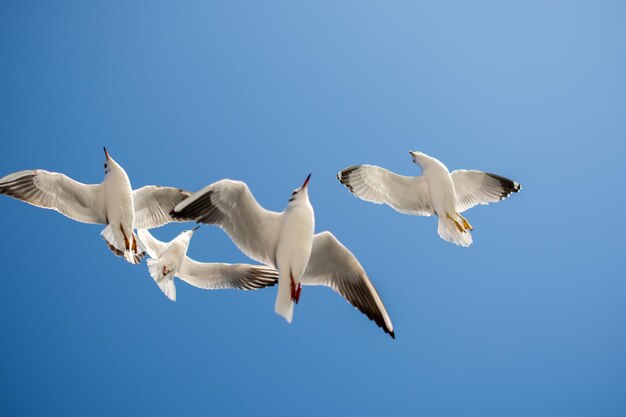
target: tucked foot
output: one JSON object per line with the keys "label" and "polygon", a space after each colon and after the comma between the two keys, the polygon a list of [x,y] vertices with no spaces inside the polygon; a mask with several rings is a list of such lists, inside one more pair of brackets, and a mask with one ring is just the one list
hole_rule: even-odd
{"label": "tucked foot", "polygon": [[474,229],[471,225],[467,220],[467,219],[462,216],[461,214],[457,213],[457,216],[462,219],[463,227],[467,230],[473,231]]}
{"label": "tucked foot", "polygon": [[460,233],[465,233],[465,229],[458,220],[452,217],[447,213],[447,218],[448,218],[453,221]]}
{"label": "tucked foot", "polygon": [[291,299],[297,304],[299,301],[300,296],[301,292],[301,285],[299,283],[296,287],[295,281],[291,272],[290,271],[291,287]]}
{"label": "tucked foot", "polygon": [[127,252],[130,248],[130,242],[123,229],[122,225],[120,223],[120,229],[122,233],[124,239],[125,249]]}
{"label": "tucked foot", "polygon": [[164,276],[168,275],[171,271],[167,266],[163,266],[163,271],[162,271]]}

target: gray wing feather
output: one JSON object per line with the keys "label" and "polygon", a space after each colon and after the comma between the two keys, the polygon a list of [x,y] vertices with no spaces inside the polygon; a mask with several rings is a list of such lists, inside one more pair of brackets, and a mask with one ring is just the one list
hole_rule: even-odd
{"label": "gray wing feather", "polygon": [[400,213],[424,216],[431,216],[434,212],[427,183],[422,176],[401,176],[378,166],[366,165],[356,165],[344,169],[337,174],[338,180],[343,184],[356,196],[366,201],[381,204],[385,203]]}
{"label": "gray wing feather", "polygon": [[141,188],[133,191],[135,211],[135,227],[141,229],[148,229],[158,227],[168,223],[181,220],[175,219],[171,217],[170,213],[175,206],[192,194],[183,190],[171,187],[153,186],[145,186]]}
{"label": "gray wing feather", "polygon": [[188,199],[177,205],[172,213],[173,218],[183,221],[193,221],[206,224],[215,224],[224,230],[238,247],[248,256],[257,261],[268,265],[275,266],[275,259],[276,247],[280,230],[280,214],[265,209],[258,204],[245,183],[231,180],[220,180],[191,195]]}
{"label": "gray wing feather", "polygon": [[4,194],[38,207],[54,210],[72,219],[83,223],[100,224],[107,224],[106,208],[104,204],[101,185],[89,185],[80,183],[62,174],[40,170],[27,170],[11,174],[0,179],[0,194]]}
{"label": "gray wing feather", "polygon": [[145,249],[151,258],[158,259],[167,248],[168,244],[160,241],[154,237],[152,235],[148,230],[144,229],[137,229],[137,235],[142,245]]}
{"label": "gray wing feather", "polygon": [[274,269],[258,265],[214,263],[201,263],[185,257],[178,273],[178,277],[189,284],[196,287],[204,289],[230,289],[251,290],[263,288],[275,285],[278,279],[278,272]]}
{"label": "gray wing feather", "polygon": [[337,240],[331,232],[323,232],[315,235],[311,254],[308,265],[302,278],[302,285],[320,285],[330,287],[394,338],[393,324],[378,293],[360,264],[351,252]]}
{"label": "gray wing feather", "polygon": [[479,204],[487,204],[500,201],[507,197],[512,193],[516,193],[522,188],[520,184],[515,181],[509,179],[495,174],[472,170],[457,170],[450,173],[454,183],[457,201],[457,212],[463,212]]}

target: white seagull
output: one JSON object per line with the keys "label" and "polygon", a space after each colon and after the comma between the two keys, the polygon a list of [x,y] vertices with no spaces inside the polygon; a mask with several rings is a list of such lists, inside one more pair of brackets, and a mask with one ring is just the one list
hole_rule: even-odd
{"label": "white seagull", "polygon": [[193,260],[186,256],[190,240],[199,226],[191,230],[184,231],[167,244],[156,239],[146,229],[138,229],[137,233],[140,241],[144,246],[150,258],[147,263],[150,274],[164,294],[172,301],[176,300],[175,276],[191,285],[203,289],[230,289],[253,290],[275,285],[279,276],[276,270],[260,265],[213,263],[201,263]]}
{"label": "white seagull", "polygon": [[336,239],[334,235],[327,231],[314,235],[314,213],[308,197],[309,175],[302,186],[293,191],[286,209],[280,213],[266,210],[258,204],[245,183],[226,179],[209,185],[177,205],[172,213],[172,217],[182,220],[193,220],[200,223],[215,224],[222,228],[245,254],[255,260],[278,269],[279,273],[279,285],[275,306],[275,312],[292,322],[294,305],[299,299],[302,285],[320,285],[332,288],[385,331],[395,338],[391,320],[379,295],[362,267],[352,253]]}
{"label": "white seagull", "polygon": [[470,232],[474,229],[460,213],[479,204],[486,204],[502,200],[511,194],[520,190],[522,185],[514,181],[495,174],[472,170],[457,170],[450,173],[445,165],[438,160],[421,152],[409,151],[414,161],[422,170],[422,176],[401,176],[378,166],[366,165],[356,165],[341,170],[337,175],[338,180],[343,184],[356,196],[366,201],[380,204],[385,203],[401,213],[422,216],[430,216],[434,214],[438,216],[438,234],[444,240],[466,247],[471,245],[472,239]]}
{"label": "white seagull", "polygon": [[188,192],[176,188],[156,186],[146,186],[133,191],[128,176],[122,167],[112,159],[104,147],[106,159],[104,165],[105,178],[101,184],[82,184],[62,174],[43,170],[25,170],[8,175],[0,180],[0,194],[4,194],[38,207],[54,210],[78,222],[107,225],[101,233],[109,248],[118,256],[123,256],[129,263],[138,264],[145,254],[139,244],[132,229],[139,228],[145,229],[157,227],[176,220],[172,219],[169,214],[174,206],[189,196]]}

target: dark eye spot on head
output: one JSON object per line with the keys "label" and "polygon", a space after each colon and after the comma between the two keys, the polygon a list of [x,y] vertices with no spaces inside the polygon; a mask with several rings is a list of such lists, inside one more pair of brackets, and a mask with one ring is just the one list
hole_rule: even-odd
{"label": "dark eye spot on head", "polygon": [[105,162],[104,166],[105,170],[107,168],[107,164]]}
{"label": "dark eye spot on head", "polygon": [[292,194],[292,196],[296,194],[297,192],[298,191],[293,191]]}

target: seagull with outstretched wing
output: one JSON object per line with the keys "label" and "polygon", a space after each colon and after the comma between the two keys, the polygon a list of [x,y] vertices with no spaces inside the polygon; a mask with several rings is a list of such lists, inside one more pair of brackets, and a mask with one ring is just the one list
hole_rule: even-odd
{"label": "seagull with outstretched wing", "polygon": [[172,301],[176,300],[175,276],[195,287],[208,290],[227,289],[253,290],[275,285],[278,279],[278,272],[274,269],[261,265],[214,263],[204,263],[198,262],[186,256],[191,238],[199,226],[193,229],[181,232],[177,237],[170,242],[162,242],[153,237],[148,230],[138,229],[137,233],[150,258],[146,260],[150,274],[164,294]]}
{"label": "seagull with outstretched wing", "polygon": [[105,147],[104,180],[99,184],[82,184],[60,173],[50,172],[41,169],[20,171],[6,176],[0,179],[0,194],[4,194],[38,207],[54,210],[78,222],[107,225],[101,234],[110,249],[118,256],[122,256],[129,262],[134,264],[139,263],[145,254],[134,232],[135,228],[153,228],[175,221],[169,214],[173,207],[191,194],[176,188],[156,186],[146,186],[136,190],[132,190],[129,178],[124,170],[109,154]]}
{"label": "seagull with outstretched wing", "polygon": [[314,234],[314,213],[308,197],[309,176],[302,186],[292,192],[286,209],[280,213],[264,209],[255,199],[245,183],[231,180],[222,180],[207,186],[177,205],[171,214],[176,219],[216,225],[223,229],[243,252],[253,259],[279,270],[278,292],[274,310],[291,323],[293,316],[294,304],[299,301],[302,285],[322,285],[333,289],[395,339],[393,325],[380,296],[362,267],[353,254],[328,231]]}
{"label": "seagull with outstretched wing", "polygon": [[471,245],[472,237],[470,233],[473,228],[461,213],[479,204],[486,204],[500,201],[523,188],[517,182],[495,174],[472,170],[457,170],[450,173],[445,165],[438,160],[420,152],[409,151],[415,163],[422,169],[422,176],[403,176],[377,166],[369,165],[355,165],[341,170],[337,175],[338,180],[343,184],[356,196],[366,201],[389,205],[397,211],[406,214],[421,216],[437,215],[439,219],[438,226],[438,234],[444,240],[466,247]]}

